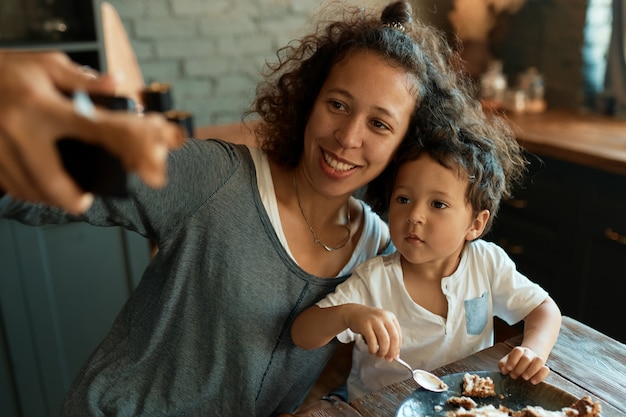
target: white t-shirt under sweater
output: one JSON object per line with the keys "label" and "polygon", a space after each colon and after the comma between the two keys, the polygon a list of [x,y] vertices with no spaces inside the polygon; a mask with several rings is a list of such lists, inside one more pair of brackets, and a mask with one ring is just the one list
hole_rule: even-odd
{"label": "white t-shirt under sweater", "polygon": [[[281,224],[273,182],[267,155],[258,148],[250,147],[249,150],[255,165],[257,177],[257,183],[262,201],[272,224],[280,241],[288,254],[295,262],[295,258],[291,252]],[[356,247],[349,261],[337,275],[337,277],[344,276],[351,273],[356,266],[378,253],[380,242],[369,238],[367,239],[361,238],[357,243]],[[386,223],[382,222],[376,213],[374,213],[370,206],[360,200],[357,200],[363,209],[363,215],[364,219],[362,236],[389,236],[389,232]],[[390,253],[393,249],[390,241],[384,253]]]}
{"label": "white t-shirt under sweater", "polygon": [[[323,307],[352,303],[360,303],[388,310],[396,315],[403,332],[401,357],[415,368],[431,370],[467,356],[492,345],[494,341],[493,317],[497,316],[512,325],[523,319],[547,297],[547,292],[517,271],[513,262],[503,250],[495,244],[480,239],[465,246],[458,268],[452,275],[442,279],[441,288],[447,299],[448,307],[447,319],[433,313],[414,302],[404,286],[399,253],[373,258],[358,267],[350,278],[336,287],[335,291],[316,304]],[[349,329],[336,336],[342,343],[356,341],[353,351],[353,365],[348,381],[349,401],[388,385],[411,378],[407,370],[394,362],[390,363],[369,354],[363,338]]]}

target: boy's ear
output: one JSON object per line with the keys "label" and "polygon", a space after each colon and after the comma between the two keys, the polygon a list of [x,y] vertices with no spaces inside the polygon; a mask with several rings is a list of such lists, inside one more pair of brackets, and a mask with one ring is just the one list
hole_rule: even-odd
{"label": "boy's ear", "polygon": [[489,210],[483,210],[478,213],[474,219],[472,224],[468,230],[466,234],[466,241],[472,241],[476,239],[481,236],[486,226],[488,220],[490,216]]}

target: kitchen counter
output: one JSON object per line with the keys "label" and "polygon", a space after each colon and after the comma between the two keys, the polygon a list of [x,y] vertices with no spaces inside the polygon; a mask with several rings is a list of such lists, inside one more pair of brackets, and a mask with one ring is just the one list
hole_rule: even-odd
{"label": "kitchen counter", "polygon": [[209,125],[201,126],[196,128],[194,134],[195,138],[202,139],[219,139],[238,144],[245,144],[249,146],[255,146],[255,136],[253,130],[256,122],[250,122],[246,123],[240,122],[233,122],[233,123]]}
{"label": "kitchen counter", "polygon": [[578,114],[574,112],[553,110],[538,114],[508,115],[519,142],[531,153],[550,157],[615,174],[626,175],[626,121],[590,114]]}

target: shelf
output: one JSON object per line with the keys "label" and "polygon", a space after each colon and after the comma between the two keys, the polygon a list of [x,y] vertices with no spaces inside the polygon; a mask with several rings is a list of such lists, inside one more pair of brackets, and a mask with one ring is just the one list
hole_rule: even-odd
{"label": "shelf", "polygon": [[85,41],[81,42],[60,42],[38,43],[35,44],[31,43],[17,43],[0,45],[1,47],[8,48],[31,51],[61,50],[67,53],[78,52],[85,52],[98,51],[100,47],[100,43],[96,41]]}
{"label": "shelf", "polygon": [[[60,34],[58,38],[44,37],[31,33],[25,24],[31,26],[35,23],[24,20],[25,16],[20,15],[18,8],[14,18],[18,19],[13,27],[12,31],[4,31],[4,40],[0,36],[0,48],[5,48],[26,51],[50,51],[55,50],[64,52],[69,55],[71,59],[80,64],[88,66],[102,72],[106,72],[106,62],[102,32],[101,15],[100,10],[101,0],[91,0],[87,2],[72,2],[65,5],[70,8],[59,12],[59,16],[66,17],[73,31],[69,33]],[[4,15],[4,21],[12,17]]]}

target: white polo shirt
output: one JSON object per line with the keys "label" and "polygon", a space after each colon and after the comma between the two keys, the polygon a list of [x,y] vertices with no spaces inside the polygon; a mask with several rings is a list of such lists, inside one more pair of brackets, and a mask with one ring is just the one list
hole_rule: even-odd
{"label": "white polo shirt", "polygon": [[[492,345],[494,340],[493,317],[497,316],[512,325],[522,320],[548,296],[547,292],[517,271],[513,262],[503,250],[495,244],[481,240],[477,240],[467,245],[462,254],[459,266],[453,274],[441,280],[441,288],[448,301],[447,319],[433,313],[414,302],[404,287],[399,253],[373,258],[360,265],[349,279],[338,286],[335,291],[316,304],[323,307],[352,303],[360,303],[388,310],[396,315],[402,329],[403,343],[400,356],[415,368],[431,370],[470,355]],[[394,362],[389,363],[370,354],[362,337],[348,329],[337,336],[342,343],[355,342],[352,370],[348,380],[349,401],[390,384],[410,378],[409,371]]]}

